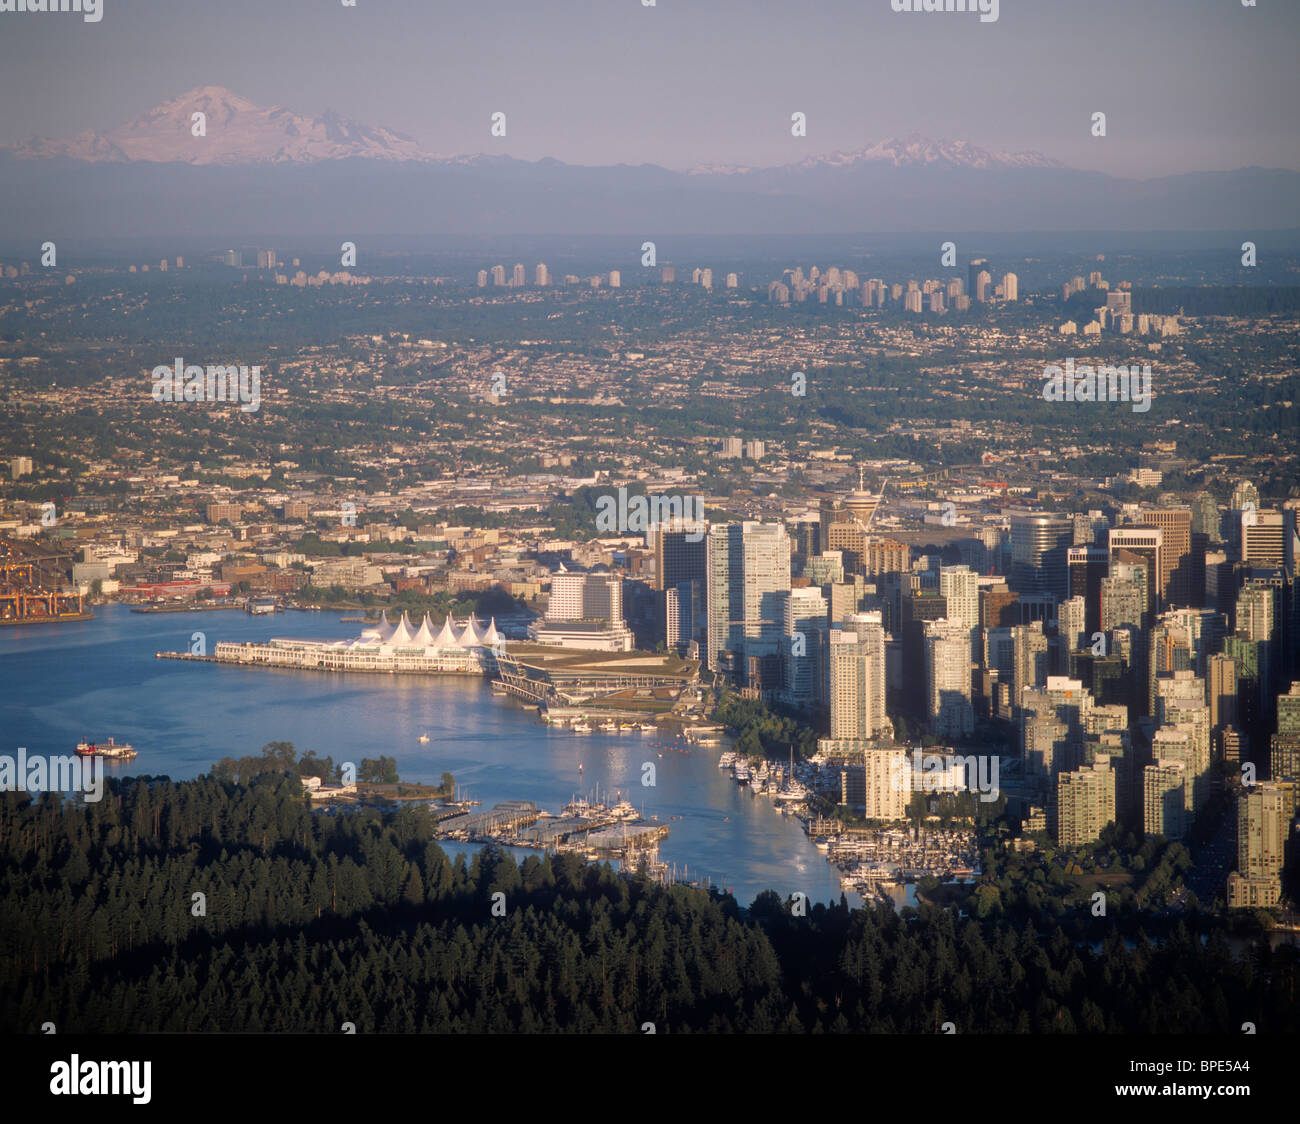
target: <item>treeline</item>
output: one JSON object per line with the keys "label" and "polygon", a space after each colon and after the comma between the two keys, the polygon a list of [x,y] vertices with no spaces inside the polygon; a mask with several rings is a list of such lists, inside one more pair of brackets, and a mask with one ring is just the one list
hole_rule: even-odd
{"label": "treeline", "polygon": [[572,856],[530,857],[521,864],[494,847],[452,862],[433,839],[433,819],[418,810],[313,816],[294,777],[268,770],[244,785],[210,776],[183,783],[147,778],[112,780],[101,802],[85,805],[7,792],[0,803],[0,1005],[6,1029],[34,1031],[49,1020],[63,1033],[339,1031],[345,1021],[363,1032],[639,1032],[646,1021],[662,1032],[935,1032],[949,1020],[962,1032],[1236,1032],[1246,1020],[1271,1033],[1296,1031],[1296,950],[1259,947],[1243,960],[1233,958],[1221,934],[1204,943],[1181,927],[1157,947],[1140,934],[1131,950],[1113,928],[1095,953],[1057,928],[976,920],[926,905],[920,912],[814,906],[802,917],[771,892],[744,911],[729,897],[617,875]]}
{"label": "treeline", "polygon": [[735,750],[747,756],[767,756],[785,759],[792,747],[801,759],[811,757],[816,751],[818,731],[806,723],[770,709],[766,703],[757,699],[744,699],[732,693],[724,693],[717,703],[716,718],[735,733]]}

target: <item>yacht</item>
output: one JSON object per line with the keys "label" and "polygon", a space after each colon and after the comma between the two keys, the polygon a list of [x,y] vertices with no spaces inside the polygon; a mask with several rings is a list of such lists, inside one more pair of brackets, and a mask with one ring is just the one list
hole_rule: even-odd
{"label": "yacht", "polygon": [[105,743],[91,743],[86,740],[81,741],[77,746],[75,751],[79,756],[88,757],[100,757],[125,760],[135,758],[138,754],[130,744],[117,744],[111,736]]}

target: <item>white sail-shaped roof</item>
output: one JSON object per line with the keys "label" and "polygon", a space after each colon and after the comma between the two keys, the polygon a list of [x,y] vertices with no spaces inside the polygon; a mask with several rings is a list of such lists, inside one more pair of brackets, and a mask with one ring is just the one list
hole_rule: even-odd
{"label": "white sail-shaped roof", "polygon": [[495,620],[492,618],[487,629],[482,636],[482,642],[484,646],[495,647],[501,642],[501,637],[495,627]]}
{"label": "white sail-shaped roof", "polygon": [[458,646],[457,636],[454,630],[454,621],[450,614],[443,621],[441,628],[432,642],[433,646],[440,648],[454,648]]}
{"label": "white sail-shaped roof", "polygon": [[459,646],[464,647],[482,646],[483,642],[482,635],[472,615],[468,620],[458,640]]}
{"label": "white sail-shaped roof", "polygon": [[417,645],[427,647],[434,643],[434,636],[429,627],[429,622],[427,612],[414,638],[414,643]]}
{"label": "white sail-shaped roof", "polygon": [[408,614],[404,612],[398,625],[388,639],[392,644],[410,645],[414,639],[415,631],[409,620]]}

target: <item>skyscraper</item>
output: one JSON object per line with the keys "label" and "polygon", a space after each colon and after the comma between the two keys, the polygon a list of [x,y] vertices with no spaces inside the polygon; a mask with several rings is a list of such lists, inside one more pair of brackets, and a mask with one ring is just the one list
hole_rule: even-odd
{"label": "skyscraper", "polygon": [[1121,552],[1135,556],[1147,562],[1147,576],[1148,580],[1146,613],[1149,619],[1142,624],[1148,626],[1163,603],[1164,590],[1161,584],[1161,575],[1165,573],[1163,533],[1159,528],[1130,526],[1110,529],[1108,536],[1108,548],[1110,556],[1110,572],[1114,574],[1117,561],[1123,560]]}
{"label": "skyscraper", "polygon": [[1256,511],[1253,516],[1242,517],[1242,560],[1254,566],[1281,569],[1290,578],[1296,577],[1294,548],[1296,533],[1295,510],[1288,509],[1279,511]]}
{"label": "skyscraper", "polygon": [[[833,632],[833,643],[839,646],[835,650],[841,662],[832,672],[839,675],[841,715],[839,727],[847,732],[833,736],[870,738],[892,735],[892,724],[886,715],[886,637],[880,612],[850,613]],[[837,727],[832,704],[832,731]]]}
{"label": "skyscraper", "polygon": [[1109,553],[1105,548],[1085,545],[1075,545],[1067,551],[1068,593],[1070,597],[1082,597],[1085,602],[1085,629],[1089,635],[1102,629],[1100,604],[1101,582],[1108,575]]}
{"label": "skyscraper", "polygon": [[972,679],[971,673],[970,631],[961,621],[942,619],[924,623],[926,666],[927,709],[932,734],[940,738],[955,738],[969,735],[974,730],[974,716],[971,698]]}
{"label": "skyscraper", "polygon": [[1116,775],[1110,766],[1110,757],[1102,755],[1092,765],[1070,772],[1062,772],[1057,775],[1056,797],[1057,805],[1056,817],[1058,842],[1065,847],[1080,846],[1097,841],[1103,828],[1116,821]]}
{"label": "skyscraper", "polygon": [[1207,700],[1210,706],[1212,728],[1234,727],[1237,723],[1237,675],[1236,664],[1230,657],[1221,654],[1210,657],[1207,681]]}
{"label": "skyscraper", "polygon": [[661,590],[673,589],[681,582],[692,581],[707,582],[707,550],[704,527],[682,522],[661,524],[656,530],[655,547],[656,569],[655,588]]}
{"label": "skyscraper", "polygon": [[513,267],[511,284],[513,287],[522,288],[525,284],[525,268],[522,263],[518,263]]}
{"label": "skyscraper", "polygon": [[1170,840],[1182,840],[1187,828],[1184,791],[1186,779],[1185,765],[1180,761],[1158,760],[1155,764],[1146,766],[1143,771],[1143,829],[1146,836],[1162,835]]}
{"label": "skyscraper", "polygon": [[1142,511],[1138,526],[1154,527],[1161,531],[1160,568],[1158,590],[1163,607],[1199,607],[1204,591],[1194,589],[1193,577],[1196,568],[1191,555],[1191,537],[1192,511],[1188,508],[1153,508]]}
{"label": "skyscraper", "polygon": [[1259,784],[1242,790],[1238,797],[1237,812],[1237,872],[1228,879],[1228,903],[1230,907],[1269,907],[1277,904],[1281,890],[1280,877],[1283,865],[1286,822],[1283,812],[1283,793],[1281,787],[1273,784]]}
{"label": "skyscraper", "polygon": [[783,524],[746,522],[711,525],[707,540],[707,649],[704,659],[709,670],[720,671],[724,652],[733,653],[728,661],[733,669],[751,656],[779,654],[784,628],[784,599],[779,595],[791,588],[789,537]]}
{"label": "skyscraper", "polygon": [[885,719],[883,711],[883,698],[879,698],[874,688],[877,679],[883,677],[883,650],[877,654],[856,633],[832,629],[828,650],[829,674],[830,734],[831,738],[870,739]]}
{"label": "skyscraper", "polygon": [[785,595],[783,628],[786,641],[783,652],[784,689],[787,699],[796,706],[806,706],[823,700],[825,692],[824,688],[827,634],[829,630],[828,607],[826,599],[815,586],[789,590]]}
{"label": "skyscraper", "polygon": [[965,565],[954,566],[941,566],[939,574],[939,590],[946,600],[947,617],[951,621],[957,621],[969,629],[979,628],[978,575]]}
{"label": "skyscraper", "polygon": [[1048,513],[1013,514],[1010,527],[1011,559],[1010,586],[1019,593],[1049,593],[1059,601],[1065,599],[1068,585],[1067,563],[1068,553],[1073,543],[1073,522],[1068,516]]}
{"label": "skyscraper", "polygon": [[550,285],[551,281],[548,267],[543,263],[538,263],[535,272],[535,285],[542,287]]}

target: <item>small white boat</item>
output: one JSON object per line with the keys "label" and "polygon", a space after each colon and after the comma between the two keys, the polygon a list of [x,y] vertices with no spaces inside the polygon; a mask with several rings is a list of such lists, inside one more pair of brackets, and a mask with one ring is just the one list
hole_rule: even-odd
{"label": "small white boat", "polygon": [[429,742],[430,738],[428,734],[423,734],[417,738],[418,742],[422,744],[425,744]]}

